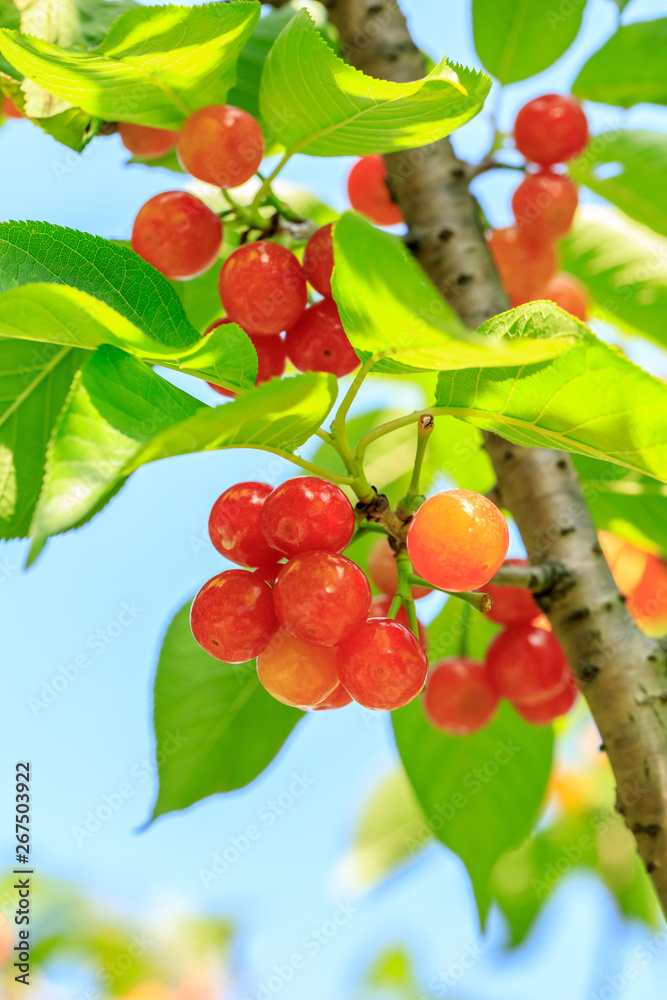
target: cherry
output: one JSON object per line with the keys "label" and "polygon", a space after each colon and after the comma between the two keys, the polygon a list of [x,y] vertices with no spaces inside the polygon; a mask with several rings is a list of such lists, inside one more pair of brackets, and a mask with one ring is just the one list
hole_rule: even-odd
{"label": "cherry", "polygon": [[333,251],[332,224],[328,224],[317,230],[309,240],[304,250],[303,263],[303,269],[307,279],[313,288],[324,296],[331,297],[332,293],[331,281],[334,262]]}
{"label": "cherry", "polygon": [[181,280],[195,277],[209,269],[218,257],[222,240],[222,225],[220,219],[199,199],[186,191],[169,191],[154,196],[143,205],[135,219],[132,235],[133,250],[169,278]]}
{"label": "cherry", "polygon": [[203,586],[194,599],[191,611],[190,624],[195,639],[204,650],[216,658],[231,663],[244,662],[255,657],[264,650],[278,629],[278,622],[274,612],[272,591],[268,584],[255,574],[242,570],[229,570],[216,575]]}
{"label": "cherry", "polygon": [[460,656],[454,656],[443,660],[434,666],[429,676],[424,698],[424,709],[431,723],[442,731],[461,736],[476,732],[490,722],[496,710],[499,698],[490,681],[485,664]]}
{"label": "cherry", "polygon": [[230,487],[219,496],[212,507],[208,524],[209,535],[214,546],[223,556],[244,567],[265,567],[276,563],[282,555],[269,545],[261,531],[260,524],[260,515],[266,499],[272,492],[272,487],[268,484],[252,481],[240,483]]}
{"label": "cherry", "polygon": [[541,292],[537,293],[535,297],[552,301],[558,306],[583,322],[587,321],[588,307],[588,296],[585,287],[572,276],[565,274],[556,274],[547,284]]}
{"label": "cherry", "polygon": [[[491,596],[493,603],[491,610],[485,613],[488,619],[499,624],[510,625],[529,623],[540,616],[541,612],[533,597],[532,593],[527,589],[516,587],[510,587],[488,584],[483,587],[484,592]],[[523,559],[508,559],[502,564],[506,566],[529,566],[528,560]]]}
{"label": "cherry", "polygon": [[628,609],[641,629],[650,635],[660,637],[667,631],[667,564],[658,556],[647,552],[645,568],[639,581],[628,595]]}
{"label": "cherry", "polygon": [[[387,538],[383,538],[378,540],[370,552],[367,561],[369,575],[373,583],[381,592],[392,596],[396,593],[398,585],[398,574],[395,556]],[[432,592],[430,588],[417,585],[412,585],[411,590],[413,599],[418,599]]]}
{"label": "cherry", "polygon": [[302,641],[289,634],[281,628],[277,632],[269,644],[257,657],[257,670],[259,679],[264,688],[277,700],[285,704],[301,708],[315,707],[334,692],[339,683],[336,667],[336,650]]}
{"label": "cherry", "polygon": [[512,200],[512,205],[516,220],[516,228],[542,241],[553,241],[561,238],[570,230],[578,204],[577,188],[568,176],[555,173],[550,170],[542,170],[534,174],[528,174],[515,190]]}
{"label": "cherry", "polygon": [[558,692],[536,703],[528,704],[520,702],[514,702],[514,709],[527,721],[533,724],[540,725],[550,724],[556,718],[567,713],[575,703],[579,691],[574,676],[569,672],[565,682]]}
{"label": "cherry", "polygon": [[25,117],[18,109],[10,98],[3,94],[2,98],[1,113],[5,116],[17,119]]}
{"label": "cherry", "polygon": [[392,710],[400,708],[413,700],[422,689],[426,681],[428,672],[428,662],[423,646],[410,630],[397,621],[379,618],[372,618],[350,635],[338,648],[337,664],[340,680],[353,699],[366,708],[380,710]]}
{"label": "cherry", "polygon": [[547,94],[531,100],[520,109],[515,122],[514,136],[517,149],[528,161],[544,165],[567,162],[582,152],[588,141],[589,136],[587,118],[580,104],[572,97],[567,95]]}
{"label": "cherry", "polygon": [[[258,362],[258,372],[255,385],[268,381],[272,378],[279,377],[284,373],[286,362],[286,354],[284,340],[279,336],[270,336],[250,337],[257,354]],[[233,391],[209,382],[209,386],[221,395],[226,397],[235,398],[237,394]],[[204,336],[210,334],[215,328],[234,322],[226,317],[213,322],[205,332]]]}
{"label": "cherry", "polygon": [[302,268],[294,254],[282,245],[265,241],[258,241],[240,247],[232,253],[225,263],[220,273],[219,286],[221,299],[229,318],[240,325],[251,335],[275,335],[294,325],[304,312],[307,302],[307,287]]}
{"label": "cherry", "polygon": [[193,112],[183,125],[178,143],[178,153],[182,166],[196,178],[221,188],[237,187],[250,179],[260,167],[264,152],[264,143],[260,126],[252,115],[236,107],[225,105],[210,105]]}
{"label": "cherry", "polygon": [[323,646],[336,646],[367,620],[371,602],[371,590],[364,573],[355,563],[343,556],[326,551],[310,551],[294,556],[280,571],[273,593],[276,615],[283,628],[297,638]]}
{"label": "cherry", "polygon": [[533,299],[535,291],[545,285],[555,272],[557,264],[556,253],[552,244],[543,240],[539,240],[513,226],[504,229],[494,230],[488,238],[489,247],[499,272],[503,285],[514,305]]}
{"label": "cherry", "polygon": [[379,225],[388,226],[403,222],[403,216],[397,204],[393,202],[387,180],[387,174],[382,155],[371,155],[360,158],[348,174],[347,187],[348,197],[353,208],[366,216]]}
{"label": "cherry", "polygon": [[599,532],[599,540],[604,554],[619,590],[626,595],[634,591],[640,583],[646,571],[649,553],[626,540],[609,532],[603,530]]}
{"label": "cherry", "polygon": [[439,493],[426,500],[416,513],[409,525],[407,537],[408,552],[417,574],[440,589],[452,591],[470,591],[484,586],[498,570],[506,555],[509,543],[509,534],[507,524],[499,509],[485,497],[469,490],[455,489]]}
{"label": "cherry", "polygon": [[176,146],[179,134],[177,130],[169,130],[123,122],[119,122],[118,127],[118,132],[125,148],[136,156],[146,159],[160,158]]}
{"label": "cherry", "polygon": [[321,702],[313,706],[313,710],[318,711],[334,709],[344,707],[352,702],[352,698],[340,682],[337,686],[330,695],[329,695]]}
{"label": "cherry", "polygon": [[285,342],[288,356],[297,369],[304,372],[311,371],[330,372],[341,378],[359,366],[359,360],[351,345],[342,325],[336,304],[329,298],[308,307],[296,324],[287,330]]}
{"label": "cherry", "polygon": [[[393,598],[384,594],[373,596],[368,618],[387,618]],[[402,605],[396,616],[395,620],[402,624],[407,628],[410,628],[406,607]],[[428,642],[427,633],[422,623],[418,621],[418,638],[422,645],[427,648]]]}
{"label": "cherry", "polygon": [[290,557],[299,553],[317,550],[339,553],[350,543],[355,527],[355,515],[350,501],[340,488],[317,477],[304,476],[288,480],[275,489],[262,508],[262,530],[268,542],[281,553]]}
{"label": "cherry", "polygon": [[550,631],[531,625],[515,625],[507,629],[494,638],[487,651],[486,663],[492,683],[498,694],[511,700],[529,704],[542,700],[558,692],[569,669],[567,661],[558,641]]}

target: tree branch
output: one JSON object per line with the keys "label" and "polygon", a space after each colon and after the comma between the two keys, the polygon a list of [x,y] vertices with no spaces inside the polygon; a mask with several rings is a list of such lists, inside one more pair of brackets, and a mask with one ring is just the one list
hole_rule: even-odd
{"label": "tree branch", "polygon": [[[645,637],[634,625],[606,563],[573,466],[568,456],[548,450],[519,448],[489,434],[485,444],[495,469],[502,501],[518,525],[532,565],[559,564],[564,570],[536,597],[566,651],[599,729],[617,781],[617,807],[634,837],[664,909],[667,913],[667,653],[662,645]],[[456,156],[448,139],[423,148],[386,156],[390,184],[408,225],[410,247],[432,281],[470,327],[475,328],[510,305],[486,246],[476,202],[468,190],[469,169]],[[330,17],[339,30],[344,56],[370,76],[401,82],[424,76],[424,60],[411,38],[397,0],[327,0]]]}

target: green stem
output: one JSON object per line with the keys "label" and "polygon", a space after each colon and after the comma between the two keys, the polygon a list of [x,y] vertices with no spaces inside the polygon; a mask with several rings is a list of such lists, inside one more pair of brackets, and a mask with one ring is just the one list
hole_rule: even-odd
{"label": "green stem", "polygon": [[262,202],[270,192],[272,183],[285,166],[293,154],[289,151],[284,153],[281,159],[270,175],[262,179],[261,185],[256,194],[250,207],[252,211],[256,211]]}
{"label": "green stem", "polygon": [[416,422],[423,413],[431,413],[435,411],[429,409],[424,411],[416,411],[403,417],[397,418],[384,424],[380,425],[360,439],[356,451],[359,461],[363,461],[365,453],[369,445],[383,436],[410,424]]}
{"label": "green stem", "polygon": [[433,431],[435,422],[432,414],[422,414],[417,422],[418,436],[415,460],[411,479],[406,496],[400,502],[400,507],[409,513],[414,513],[424,501],[424,497],[421,493],[420,486],[421,472],[428,442]]}
{"label": "green stem", "polygon": [[483,612],[490,610],[492,603],[492,599],[488,594],[480,592],[457,592],[445,590],[434,585],[417,575],[410,573],[408,577],[409,584],[429,588],[456,598],[461,600],[478,611]]}
{"label": "green stem", "polygon": [[401,595],[397,593],[394,597],[391,603],[387,616],[390,619],[395,619],[403,603]]}
{"label": "green stem", "polygon": [[459,644],[458,655],[464,657],[467,655],[468,639],[468,635],[470,624],[470,607],[468,606],[463,609],[461,622],[462,624],[462,630]]}
{"label": "green stem", "polygon": [[258,217],[256,212],[252,211],[252,206],[248,209],[240,204],[231,196],[227,190],[223,188],[221,192],[224,198],[230,206],[236,216],[250,228],[261,228],[262,222]]}
{"label": "green stem", "polygon": [[376,533],[386,535],[385,529],[381,525],[371,522],[365,521],[356,529],[350,542],[351,544],[360,539],[365,537],[370,533]]}
{"label": "green stem", "polygon": [[284,459],[289,462],[298,466],[311,473],[319,478],[343,485],[353,486],[355,481],[354,476],[343,476],[333,473],[321,468],[297,455],[264,445],[249,445],[245,444],[243,447],[254,448],[252,449],[270,452]]}
{"label": "green stem", "polygon": [[331,437],[344,462],[355,478],[354,489],[360,499],[365,499],[371,496],[373,491],[364,474],[363,465],[358,453],[354,452],[350,446],[347,438],[346,421],[350,408],[374,363],[375,359],[371,358],[361,366],[340,405],[331,425]]}
{"label": "green stem", "polygon": [[414,601],[412,595],[412,590],[410,580],[412,573],[412,566],[406,549],[403,549],[397,553],[396,558],[398,577],[397,597],[400,597],[402,603],[406,610],[408,621],[410,628],[417,637],[419,636],[418,627],[418,621]]}

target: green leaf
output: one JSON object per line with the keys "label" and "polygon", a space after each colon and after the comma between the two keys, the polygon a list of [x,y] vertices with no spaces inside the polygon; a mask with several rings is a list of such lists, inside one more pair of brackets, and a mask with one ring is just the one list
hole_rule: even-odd
{"label": "green leaf", "polygon": [[520,336],[503,339],[478,336],[468,330],[430,282],[400,239],[377,229],[357,214],[347,211],[335,226],[333,291],[344,327],[357,354],[365,361],[375,355],[380,359],[373,369],[378,373],[397,374],[469,367],[473,364],[498,365],[533,362],[553,357],[570,347],[581,333],[581,325],[557,310],[539,326],[523,329]]}
{"label": "green leaf", "polygon": [[617,130],[596,136],[582,156],[569,164],[570,171],[575,179],[611,202],[632,218],[667,237],[667,195],[665,191],[664,178],[667,171],[667,138],[666,134],[645,130]]}
{"label": "green leaf", "polygon": [[[599,341],[588,332],[577,346],[552,362],[527,367],[475,369],[440,373],[436,404],[444,413],[455,415],[522,445],[554,448],[607,460],[667,482],[667,444],[663,429],[667,421],[667,386],[630,362],[620,351]],[[485,325],[491,330],[506,329],[525,320],[540,319],[540,312],[559,312],[553,304],[535,302],[496,317]]]}
{"label": "green leaf", "polygon": [[401,84],[373,79],[352,68],[336,55],[320,34],[307,11],[302,10],[284,28],[270,52],[262,76],[260,100],[263,123],[288,151],[320,156],[364,155],[418,147],[445,137],[480,111],[491,83],[483,74],[442,62],[423,80]]}
{"label": "green leaf", "polygon": [[655,20],[637,22],[622,26],[609,40],[583,67],[573,86],[573,93],[580,98],[625,107],[645,102],[667,104],[667,74],[663,71],[667,60],[667,17]]}
{"label": "green leaf", "polygon": [[139,6],[135,0],[78,0],[78,11],[82,41],[87,48],[94,48],[99,45],[108,32],[114,21],[122,14]]}
{"label": "green leaf", "polygon": [[128,11],[115,20],[109,33],[94,52],[65,50],[53,44],[6,29],[0,29],[0,50],[10,63],[36,83],[94,116],[111,121],[121,120],[167,128],[178,128],[192,110],[213,103],[223,103],[235,78],[236,61],[260,14],[260,5],[250,0],[233,0],[193,8],[173,6],[137,7]]}
{"label": "green leaf", "polygon": [[74,377],[87,352],[0,338],[0,538],[26,537],[41,488],[47,445],[56,421],[70,389]]}
{"label": "green leaf", "polygon": [[260,18],[238,57],[236,82],[228,94],[228,103],[241,108],[259,119],[260,115],[259,95],[262,73],[271,48],[285,25],[294,17],[295,11],[290,3],[278,10],[272,10],[265,16]]}
{"label": "green leaf", "polygon": [[595,301],[597,313],[616,324],[647,336],[662,346],[667,345],[667,240],[623,218],[619,213],[597,209],[580,214],[571,232],[559,246],[564,269],[578,277],[585,284]]}
{"label": "green leaf", "polygon": [[472,10],[475,47],[484,67],[503,84],[519,81],[541,72],[560,58],[574,41],[580,29],[585,3],[555,6],[552,0],[473,0]]}
{"label": "green leaf", "polygon": [[[420,698],[392,715],[398,749],[408,777],[435,836],[463,860],[470,875],[482,918],[486,915],[492,896],[489,880],[494,866],[503,853],[519,846],[533,830],[546,789],[552,764],[553,734],[551,727],[534,727],[520,718],[508,703],[502,702],[493,720],[482,731],[466,737],[453,737],[436,730],[427,721]],[[458,650],[464,628],[465,606],[450,599],[442,616],[437,656],[450,655]],[[469,655],[479,655],[475,650],[486,645],[486,634],[483,630],[475,641],[469,641]]]}
{"label": "green leaf", "polygon": [[260,686],[254,663],[230,664],[216,660],[199,647],[192,636],[189,623],[190,600],[173,618],[164,638],[155,679],[154,716],[159,782],[159,791],[152,818],[184,808],[213,794],[235,790],[253,781],[272,761],[303,714],[276,701]]}

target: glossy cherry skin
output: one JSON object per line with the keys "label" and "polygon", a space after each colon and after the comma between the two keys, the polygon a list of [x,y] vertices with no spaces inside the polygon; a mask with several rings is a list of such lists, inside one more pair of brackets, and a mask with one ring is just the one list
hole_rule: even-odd
{"label": "glossy cherry skin", "polygon": [[259,169],[264,153],[264,141],[259,125],[252,115],[236,107],[228,105],[210,105],[193,112],[183,125],[178,143],[178,153],[182,166],[196,178],[221,188],[237,187],[250,179]]}
{"label": "glossy cherry skin", "polygon": [[[284,341],[279,335],[275,336],[267,336],[249,337],[257,353],[258,365],[258,372],[255,384],[258,385],[275,377],[282,377],[286,364],[286,353]],[[218,393],[226,397],[235,398],[237,394],[233,391],[209,382],[208,385]],[[209,326],[204,335],[206,336],[219,326],[226,325],[234,321],[226,317],[215,321]]]}
{"label": "glossy cherry skin", "polygon": [[[353,702],[352,698],[340,682],[337,686],[330,695],[329,695],[321,702],[313,706],[313,710],[318,711],[329,710],[344,707]],[[333,651],[336,652],[335,648]]]}
{"label": "glossy cherry skin", "polygon": [[275,335],[294,325],[303,314],[307,303],[307,287],[303,269],[293,253],[281,245],[263,240],[241,246],[231,254],[221,270],[219,281],[220,296],[227,315],[251,335]]}
{"label": "glossy cherry skin", "polygon": [[536,703],[529,704],[517,702],[513,703],[515,710],[528,722],[538,725],[547,725],[560,716],[567,714],[573,706],[577,698],[578,690],[576,680],[572,674],[568,673],[566,681],[558,692]]}
{"label": "glossy cherry skin", "polygon": [[540,241],[513,227],[493,231],[488,240],[489,248],[496,264],[504,287],[514,305],[536,298],[535,292],[543,287],[553,275],[557,266],[557,256],[552,244],[546,241]]}
{"label": "glossy cherry skin", "polygon": [[391,194],[387,181],[387,174],[382,155],[369,155],[361,158],[352,168],[348,176],[347,185],[348,197],[353,208],[381,226],[389,226],[403,222],[403,218],[400,208],[392,201]]}
{"label": "glossy cherry skin", "polygon": [[11,99],[3,94],[2,98],[1,113],[5,116],[17,119],[25,117],[24,116],[15,105]]}
{"label": "glossy cherry skin", "polygon": [[542,170],[534,174],[528,174],[514,192],[512,203],[517,229],[542,241],[552,241],[562,238],[570,230],[578,204],[577,188],[568,176],[554,173],[550,170]]}
{"label": "glossy cherry skin", "polygon": [[275,616],[271,587],[257,575],[243,570],[229,570],[216,575],[204,585],[193,600],[190,619],[191,628],[195,639],[204,650],[216,658],[231,663],[239,663],[252,659],[265,649],[277,631],[279,624]]}
{"label": "glossy cherry skin", "polygon": [[410,523],[407,536],[408,553],[417,574],[440,589],[451,591],[470,591],[484,586],[498,570],[506,556],[509,543],[509,533],[506,521],[498,508],[484,496],[467,490],[456,489],[436,494],[424,502]]}
{"label": "glossy cherry skin", "polygon": [[136,252],[170,279],[185,280],[203,273],[211,267],[218,257],[222,240],[222,225],[220,219],[199,199],[185,191],[169,191],[154,196],[142,206],[135,220],[132,235],[132,246]]}
{"label": "glossy cherry skin", "polygon": [[136,156],[146,159],[154,159],[163,156],[177,145],[179,133],[175,130],[169,130],[135,124],[121,121],[118,125],[118,132],[125,148]]}
{"label": "glossy cherry skin", "polygon": [[547,284],[543,290],[537,297],[552,301],[562,309],[584,322],[587,321],[589,300],[585,287],[572,276],[565,274],[556,274]]}
{"label": "glossy cherry skin", "polygon": [[[483,590],[493,599],[493,605],[490,611],[486,612],[486,617],[496,623],[505,625],[528,624],[541,615],[541,610],[535,602],[532,593],[525,588],[498,586],[491,584],[485,584]],[[528,560],[523,559],[506,559],[502,565],[507,566],[529,566]]]}
{"label": "glossy cherry skin", "polygon": [[288,357],[299,370],[305,372],[311,371],[330,372],[341,378],[357,368],[360,362],[343,328],[336,304],[330,299],[325,299],[306,309],[299,321],[287,330],[285,341]]}
{"label": "glossy cherry skin", "polygon": [[334,263],[332,231],[332,224],[328,224],[317,230],[309,240],[305,248],[303,259],[303,270],[308,281],[315,290],[326,297],[331,297],[332,291],[331,282]]}
{"label": "glossy cherry skin", "polygon": [[340,680],[353,699],[366,708],[380,710],[394,710],[407,704],[417,696],[426,682],[428,671],[428,663],[424,647],[408,628],[396,621],[378,618],[369,620],[338,646],[337,666]]}
{"label": "glossy cherry skin", "polygon": [[[396,593],[398,585],[398,573],[394,553],[387,539],[381,537],[370,551],[368,558],[368,574],[374,585],[384,594],[392,596]],[[432,588],[414,585],[411,589],[413,599],[418,599],[432,592]]]}
{"label": "glossy cherry skin", "polygon": [[269,545],[260,528],[261,512],[266,499],[272,492],[272,487],[264,483],[250,481],[233,485],[221,494],[213,505],[208,522],[209,535],[214,546],[223,556],[236,563],[247,568],[265,567],[274,564],[281,558],[281,554]]}
{"label": "glossy cherry skin", "polygon": [[371,602],[370,586],[362,570],[346,557],[333,553],[321,551],[310,551],[295,556],[280,570],[273,593],[276,614],[282,627],[297,638],[323,646],[336,646],[367,620]]}
{"label": "glossy cherry skin", "polygon": [[305,476],[289,480],[275,488],[262,509],[262,530],[267,541],[282,554],[290,557],[300,553],[317,550],[339,553],[350,543],[355,527],[355,515],[350,501],[340,488],[317,477]]}
{"label": "glossy cherry skin", "polygon": [[545,166],[567,162],[581,153],[587,144],[589,135],[586,115],[577,100],[569,95],[546,94],[530,101],[521,108],[515,121],[514,136],[517,149],[527,160]]}
{"label": "glossy cherry skin", "polygon": [[[387,618],[393,598],[384,594],[373,596],[369,613],[369,618]],[[402,605],[394,619],[407,628],[410,628],[406,607]],[[426,650],[428,643],[427,633],[422,623],[418,620],[418,636],[419,640]]]}
{"label": "glossy cherry skin", "polygon": [[443,660],[434,666],[430,672],[424,697],[424,709],[429,720],[436,728],[453,735],[463,736],[476,732],[490,722],[497,708],[499,698],[491,683],[485,664],[460,656],[454,656]]}
{"label": "glossy cherry skin", "polygon": [[281,628],[257,659],[258,677],[264,688],[277,700],[285,704],[304,709],[316,706],[333,693],[339,684],[336,666],[336,650],[328,647],[313,645],[293,637]]}
{"label": "glossy cherry skin", "polygon": [[552,633],[541,628],[530,625],[517,625],[507,629],[494,638],[487,651],[486,662],[491,682],[498,694],[512,701],[528,704],[535,703],[557,693],[561,688],[569,669],[567,661],[558,641]]}

